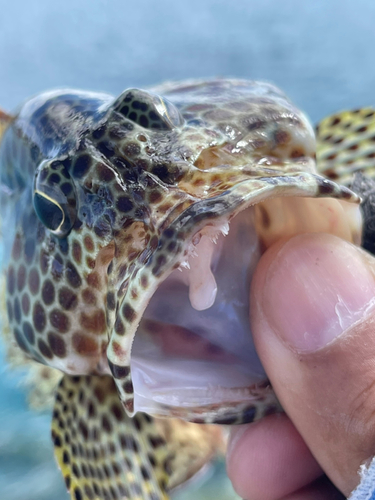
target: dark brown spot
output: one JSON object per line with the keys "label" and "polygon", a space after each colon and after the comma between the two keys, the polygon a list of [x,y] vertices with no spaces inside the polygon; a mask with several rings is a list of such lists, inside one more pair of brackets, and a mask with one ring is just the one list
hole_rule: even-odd
{"label": "dark brown spot", "polygon": [[92,238],[89,236],[85,236],[84,239],[84,245],[87,251],[89,252],[93,252],[95,247]]}
{"label": "dark brown spot", "polygon": [[97,167],[98,176],[100,181],[106,183],[108,183],[112,181],[115,177],[115,175],[113,171],[109,167],[102,163],[100,163]]}
{"label": "dark brown spot", "polygon": [[71,481],[71,479],[69,475],[68,475],[64,477],[65,483],[68,490],[69,491],[70,491]]}
{"label": "dark brown spot", "polygon": [[26,269],[24,265],[21,265],[18,270],[17,275],[17,289],[20,293],[22,291],[26,283]]}
{"label": "dark brown spot", "polygon": [[112,431],[112,426],[107,416],[108,415],[103,415],[102,420],[102,427],[107,433],[111,433]]}
{"label": "dark brown spot", "polygon": [[148,286],[148,279],[146,275],[142,275],[140,281],[141,281],[141,285],[145,290]]}
{"label": "dark brown spot", "polygon": [[13,309],[12,304],[10,300],[7,300],[6,307],[7,305],[7,313],[9,321],[10,322],[14,321],[13,320]]}
{"label": "dark brown spot", "polygon": [[15,291],[16,282],[15,275],[15,271],[13,267],[11,266],[10,265],[8,270],[7,277],[7,290],[9,294],[13,295]]}
{"label": "dark brown spot", "polygon": [[111,363],[113,362],[108,361],[110,369],[115,379],[123,379],[127,377],[130,373],[130,367],[128,366],[122,366]]}
{"label": "dark brown spot", "polygon": [[88,268],[93,269],[95,268],[96,263],[95,259],[91,258],[92,257],[87,257],[86,259],[86,263]]}
{"label": "dark brown spot", "polygon": [[32,268],[29,273],[28,280],[28,285],[30,290],[33,295],[37,295],[39,291],[40,281],[39,275],[38,271],[34,268]]}
{"label": "dark brown spot", "polygon": [[305,151],[303,149],[299,149],[295,148],[297,149],[293,149],[290,155],[291,158],[300,158],[305,156]]}
{"label": "dark brown spot", "polygon": [[150,463],[150,465],[154,468],[156,466],[156,462],[155,457],[151,454],[148,455],[148,459]]}
{"label": "dark brown spot", "polygon": [[329,178],[334,180],[339,178],[339,174],[333,169],[329,169],[324,171],[324,175]]}
{"label": "dark brown spot", "polygon": [[114,329],[115,327],[115,332],[119,335],[123,336],[125,333],[125,328],[123,323],[120,317],[117,317],[115,322]]}
{"label": "dark brown spot", "polygon": [[49,257],[47,253],[43,250],[42,250],[40,254],[40,268],[43,274],[46,274],[48,270]]}
{"label": "dark brown spot", "polygon": [[116,301],[115,296],[113,292],[108,292],[107,295],[107,305],[108,309],[114,311],[116,308]]}
{"label": "dark brown spot", "polygon": [[123,388],[125,392],[125,393],[130,394],[134,393],[133,392],[133,386],[132,381],[128,381],[123,384]]}
{"label": "dark brown spot", "polygon": [[339,124],[341,121],[342,120],[338,117],[333,117],[331,122],[331,126],[335,126]]}
{"label": "dark brown spot", "polygon": [[331,194],[333,193],[335,189],[333,185],[328,181],[324,180],[319,185],[319,193],[324,194]]}
{"label": "dark brown spot", "polygon": [[[77,487],[76,486],[74,490],[75,500],[83,500],[83,496],[79,488]],[[74,468],[75,463],[73,466],[73,473],[75,473]],[[76,472],[78,472],[78,469],[76,469]],[[79,477],[78,475],[77,477]]]}
{"label": "dark brown spot", "polygon": [[86,288],[82,293],[82,299],[85,304],[94,306],[95,305],[96,305],[97,300],[95,295],[93,291],[88,288]]}
{"label": "dark brown spot", "polygon": [[66,287],[64,287],[59,290],[58,298],[61,306],[64,310],[74,310],[78,303],[78,300],[76,294]]}
{"label": "dark brown spot", "polygon": [[34,305],[33,312],[33,323],[36,330],[41,333],[44,329],[46,325],[46,317],[44,309],[42,305],[38,302]]}
{"label": "dark brown spot", "polygon": [[63,463],[66,464],[70,464],[70,457],[66,450],[63,453]]}
{"label": "dark brown spot", "polygon": [[128,303],[125,303],[123,307],[122,308],[122,312],[123,316],[129,323],[133,322],[136,318],[136,313],[132,306]]}
{"label": "dark brown spot", "polygon": [[152,190],[149,196],[149,202],[151,203],[155,203],[159,202],[162,198],[162,193],[156,190]]}
{"label": "dark brown spot", "polygon": [[346,149],[351,150],[357,150],[359,146],[358,144],[354,144],[350,146]]}
{"label": "dark brown spot", "polygon": [[20,331],[16,328],[15,327],[13,332],[17,343],[22,350],[27,353],[28,353],[28,347]]}
{"label": "dark brown spot", "polygon": [[22,307],[22,312],[25,314],[23,315],[27,315],[29,314],[30,306],[30,301],[29,297],[27,293],[24,293],[22,297],[21,305]]}
{"label": "dark brown spot", "polygon": [[82,155],[78,157],[74,165],[72,175],[77,178],[80,179],[86,175],[90,167],[91,163],[91,159],[89,155],[87,154],[82,154]]}
{"label": "dark brown spot", "polygon": [[117,209],[121,211],[122,212],[126,213],[130,212],[133,208],[133,203],[129,198],[125,196],[122,196],[118,198],[116,205]]}
{"label": "dark brown spot", "polygon": [[97,146],[100,152],[107,158],[111,158],[115,153],[115,146],[112,142],[106,141],[100,141]]}
{"label": "dark brown spot", "polygon": [[101,281],[100,276],[97,272],[93,272],[88,275],[87,280],[88,285],[95,288],[100,290],[101,288]]}
{"label": "dark brown spot", "polygon": [[52,332],[51,331],[48,335],[48,341],[50,348],[54,355],[58,357],[63,358],[66,356],[66,346],[64,340],[58,335]]}
{"label": "dark brown spot", "polygon": [[52,351],[50,349],[43,339],[39,339],[38,343],[38,347],[41,353],[44,357],[48,359],[52,359],[53,357]]}
{"label": "dark brown spot", "polygon": [[50,314],[49,317],[50,322],[53,327],[61,333],[66,333],[69,329],[70,326],[69,319],[66,314],[56,309],[53,309]]}
{"label": "dark brown spot", "polygon": [[290,134],[287,131],[283,130],[277,130],[274,135],[274,139],[276,143],[276,144],[281,146],[287,144],[289,141],[290,143],[291,138]]}
{"label": "dark brown spot", "polygon": [[151,447],[155,449],[161,446],[165,445],[165,440],[158,436],[149,436],[149,438],[148,439],[151,446]]}
{"label": "dark brown spot", "polygon": [[51,268],[51,274],[53,278],[54,279],[58,281],[59,280],[60,280],[63,274],[64,267],[63,266],[63,260],[62,258],[59,254],[55,254],[53,258]]}
{"label": "dark brown spot", "polygon": [[106,329],[106,321],[105,314],[103,310],[98,310],[90,315],[83,311],[80,316],[80,323],[81,327],[88,331],[92,333],[98,334],[103,333]]}
{"label": "dark brown spot", "polygon": [[55,298],[55,289],[53,284],[52,281],[47,279],[43,284],[42,289],[42,297],[43,301],[46,305],[50,305],[54,302]]}
{"label": "dark brown spot", "polygon": [[73,288],[77,288],[81,286],[82,281],[80,276],[75,266],[70,262],[68,262],[66,266],[65,275],[68,282]]}
{"label": "dark brown spot", "polygon": [[124,418],[124,413],[121,407],[117,404],[113,404],[111,407],[111,411],[115,417],[117,421],[121,422]]}
{"label": "dark brown spot", "polygon": [[80,243],[76,241],[74,241],[72,247],[72,254],[73,258],[77,264],[81,264],[82,258],[82,251]]}
{"label": "dark brown spot", "polygon": [[129,142],[125,145],[124,150],[124,154],[131,157],[139,155],[141,150],[140,145],[134,142]]}
{"label": "dark brown spot", "polygon": [[[93,491],[90,486],[86,484],[84,487],[84,490],[86,495],[89,500],[93,500],[94,499],[94,495]],[[90,476],[86,473],[84,473],[84,476],[87,478]],[[83,465],[85,464],[82,464],[82,468],[83,470]]]}
{"label": "dark brown spot", "polygon": [[34,332],[32,327],[29,322],[24,322],[23,325],[23,332],[24,336],[26,339],[30,344],[34,344],[35,340]]}
{"label": "dark brown spot", "polygon": [[[89,434],[88,428],[85,422],[81,419],[78,426],[79,428],[79,430],[85,441],[87,441]],[[81,399],[80,403],[82,404],[83,402],[83,398],[79,398]]]}
{"label": "dark brown spot", "polygon": [[363,126],[359,128],[354,132],[358,133],[362,133],[367,131],[367,126]]}
{"label": "dark brown spot", "polygon": [[20,304],[19,299],[20,298],[16,297],[14,303],[14,317],[17,323],[20,323],[22,317]]}
{"label": "dark brown spot", "polygon": [[92,356],[98,353],[98,343],[92,338],[82,334],[79,332],[73,333],[72,344],[76,352],[83,355]]}
{"label": "dark brown spot", "polygon": [[105,393],[100,386],[96,386],[94,390],[94,394],[98,401],[101,405],[104,403],[106,397]]}

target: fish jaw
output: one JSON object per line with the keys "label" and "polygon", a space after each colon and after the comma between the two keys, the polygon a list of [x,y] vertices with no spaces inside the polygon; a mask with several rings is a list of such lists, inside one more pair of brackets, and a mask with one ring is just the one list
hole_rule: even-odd
{"label": "fish jaw", "polygon": [[[183,267],[195,267],[193,255],[198,251],[197,266],[207,254],[210,244],[199,250],[202,238],[209,242],[217,240],[240,217],[247,219],[255,228],[256,252],[255,265],[260,256],[275,239],[269,236],[269,222],[265,222],[264,211],[269,210],[268,219],[272,218],[275,211],[272,206],[273,200],[285,201],[288,210],[287,200],[299,200],[305,205],[309,197],[315,197],[309,210],[321,220],[315,228],[311,228],[308,221],[300,221],[289,229],[289,236],[301,231],[301,227],[307,230],[331,232],[351,241],[357,241],[359,228],[354,224],[355,229],[347,223],[344,214],[351,202],[358,203],[358,197],[348,189],[311,172],[292,172],[287,174],[273,170],[272,175],[255,177],[239,183],[219,195],[195,202],[174,219],[172,224],[163,231],[153,252],[135,267],[118,310],[116,321],[118,333],[114,329],[107,350],[109,367],[117,385],[122,403],[130,416],[140,410],[162,416],[172,415],[198,422],[242,422],[257,419],[271,412],[280,411],[280,406],[268,384],[266,376],[261,370],[247,378],[233,379],[233,385],[220,381],[215,385],[206,373],[208,387],[197,386],[192,397],[178,385],[172,389],[156,387],[160,366],[153,366],[152,355],[145,357],[150,334],[141,322],[142,318],[161,321],[160,314],[155,313],[155,300],[157,290]],[[195,309],[209,310],[215,301],[215,285],[210,268],[210,259],[204,258],[205,264],[195,273],[190,270],[190,296],[198,295]],[[173,366],[168,364],[168,377],[173,379]],[[233,365],[226,359],[228,373],[233,372]],[[326,225],[327,213],[333,213],[330,224]],[[206,277],[201,284],[197,283],[200,273]],[[202,292],[202,284],[206,285],[207,276],[211,283]],[[252,343],[250,329],[248,325],[248,341]],[[151,332],[151,343],[158,336]],[[154,311],[148,318],[148,306]],[[165,330],[165,336],[170,325],[168,321]],[[280,210],[278,206],[275,214],[279,216]],[[138,327],[137,340],[133,342]],[[147,338],[143,346],[141,338]],[[147,389],[147,380],[152,380]],[[204,302],[200,308],[200,299]],[[255,363],[259,368],[259,359]]]}

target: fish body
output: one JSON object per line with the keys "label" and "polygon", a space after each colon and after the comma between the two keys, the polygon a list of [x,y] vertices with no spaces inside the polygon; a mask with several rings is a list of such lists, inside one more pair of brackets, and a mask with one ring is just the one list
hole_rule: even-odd
{"label": "fish body", "polygon": [[120,96],[68,90],[44,93],[27,101],[8,120],[0,145],[0,173],[2,228],[7,278],[6,303],[10,330],[25,356],[65,373],[57,391],[52,429],[56,455],[73,499],[108,498],[166,498],[166,490],[189,476],[202,465],[201,457],[195,461],[190,474],[176,474],[176,456],[159,424],[147,414],[159,417],[177,417],[196,423],[235,424],[249,422],[281,409],[254,351],[250,330],[248,293],[252,274],[261,254],[276,240],[304,231],[326,231],[359,244],[362,225],[357,205],[359,198],[353,192],[316,172],[314,132],[306,117],[276,87],[265,83],[227,79],[167,84],[149,90],[127,89]]}

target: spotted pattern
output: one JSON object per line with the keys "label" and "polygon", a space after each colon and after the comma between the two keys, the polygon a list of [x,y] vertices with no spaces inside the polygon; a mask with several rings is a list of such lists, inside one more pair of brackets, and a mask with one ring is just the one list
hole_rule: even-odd
{"label": "spotted pattern", "polygon": [[156,427],[152,418],[147,415],[139,414],[132,419],[127,416],[120,404],[112,377],[65,376],[58,387],[53,414],[52,435],[56,456],[67,486],[73,500],[93,500],[99,498],[105,500],[163,500],[167,499],[166,489],[169,478],[169,464],[172,458],[162,436]]}
{"label": "spotted pattern", "polygon": [[[315,173],[315,142],[309,122],[278,89],[268,84],[236,80],[215,80],[164,85],[149,92],[136,89],[127,90],[115,99],[109,95],[73,91],[44,93],[28,101],[8,125],[0,144],[0,180],[5,194],[0,201],[0,210],[4,220],[14,217],[7,230],[7,307],[9,323],[17,343],[30,358],[73,375],[102,375],[112,373],[122,405],[130,417],[134,414],[134,398],[130,361],[133,338],[147,303],[162,280],[187,259],[189,243],[197,232],[218,220],[229,219],[248,206],[272,196],[328,196],[354,201],[359,199],[352,192]],[[177,416],[198,422],[237,423],[246,422],[280,409],[274,399],[259,393],[256,404],[244,407],[243,403],[192,409],[163,408],[163,414],[174,411]],[[79,426],[72,409],[81,410],[80,405],[70,406],[70,421],[58,398],[54,423],[54,436],[60,463],[64,463],[64,450],[59,424]],[[72,477],[79,479],[69,455],[69,485],[73,499],[91,497]],[[98,398],[103,432],[108,432],[114,425],[104,405],[108,401]]]}
{"label": "spotted pattern", "polygon": [[[163,87],[152,93],[135,89],[127,90],[116,99],[106,95],[74,92],[44,94],[27,102],[5,133],[0,148],[1,181],[12,193],[5,203],[15,203],[16,222],[11,254],[7,272],[7,310],[15,338],[22,349],[35,360],[71,373],[81,374],[106,372],[107,361],[117,384],[120,396],[129,415],[133,415],[133,388],[129,365],[132,339],[147,302],[162,279],[186,259],[187,243],[198,230],[219,217],[230,217],[250,203],[254,203],[276,193],[312,196],[333,196],[352,199],[352,193],[313,173],[314,144],[309,124],[301,113],[273,86],[251,82],[223,80]],[[148,124],[140,117],[147,115]],[[22,211],[23,206],[35,208]]]}
{"label": "spotted pattern", "polygon": [[320,122],[317,128],[318,147],[317,150],[317,159],[320,171],[329,178],[333,180],[341,179],[339,181],[349,186],[355,174],[359,172],[363,172],[370,177],[374,177],[375,171],[375,108],[367,107],[351,111],[344,111],[325,119]]}

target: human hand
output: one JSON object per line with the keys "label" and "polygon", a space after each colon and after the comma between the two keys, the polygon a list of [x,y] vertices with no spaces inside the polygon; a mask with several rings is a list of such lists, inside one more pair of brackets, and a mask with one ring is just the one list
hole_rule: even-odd
{"label": "human hand", "polygon": [[256,423],[235,428],[228,447],[227,466],[229,475],[239,496],[247,500],[331,500],[343,498],[339,490],[347,497],[360,481],[358,472],[361,464],[368,463],[375,453],[375,258],[350,244],[328,234],[304,234],[274,245],[261,259],[252,282],[251,311],[253,334],[259,355],[286,414],[269,416]]}

